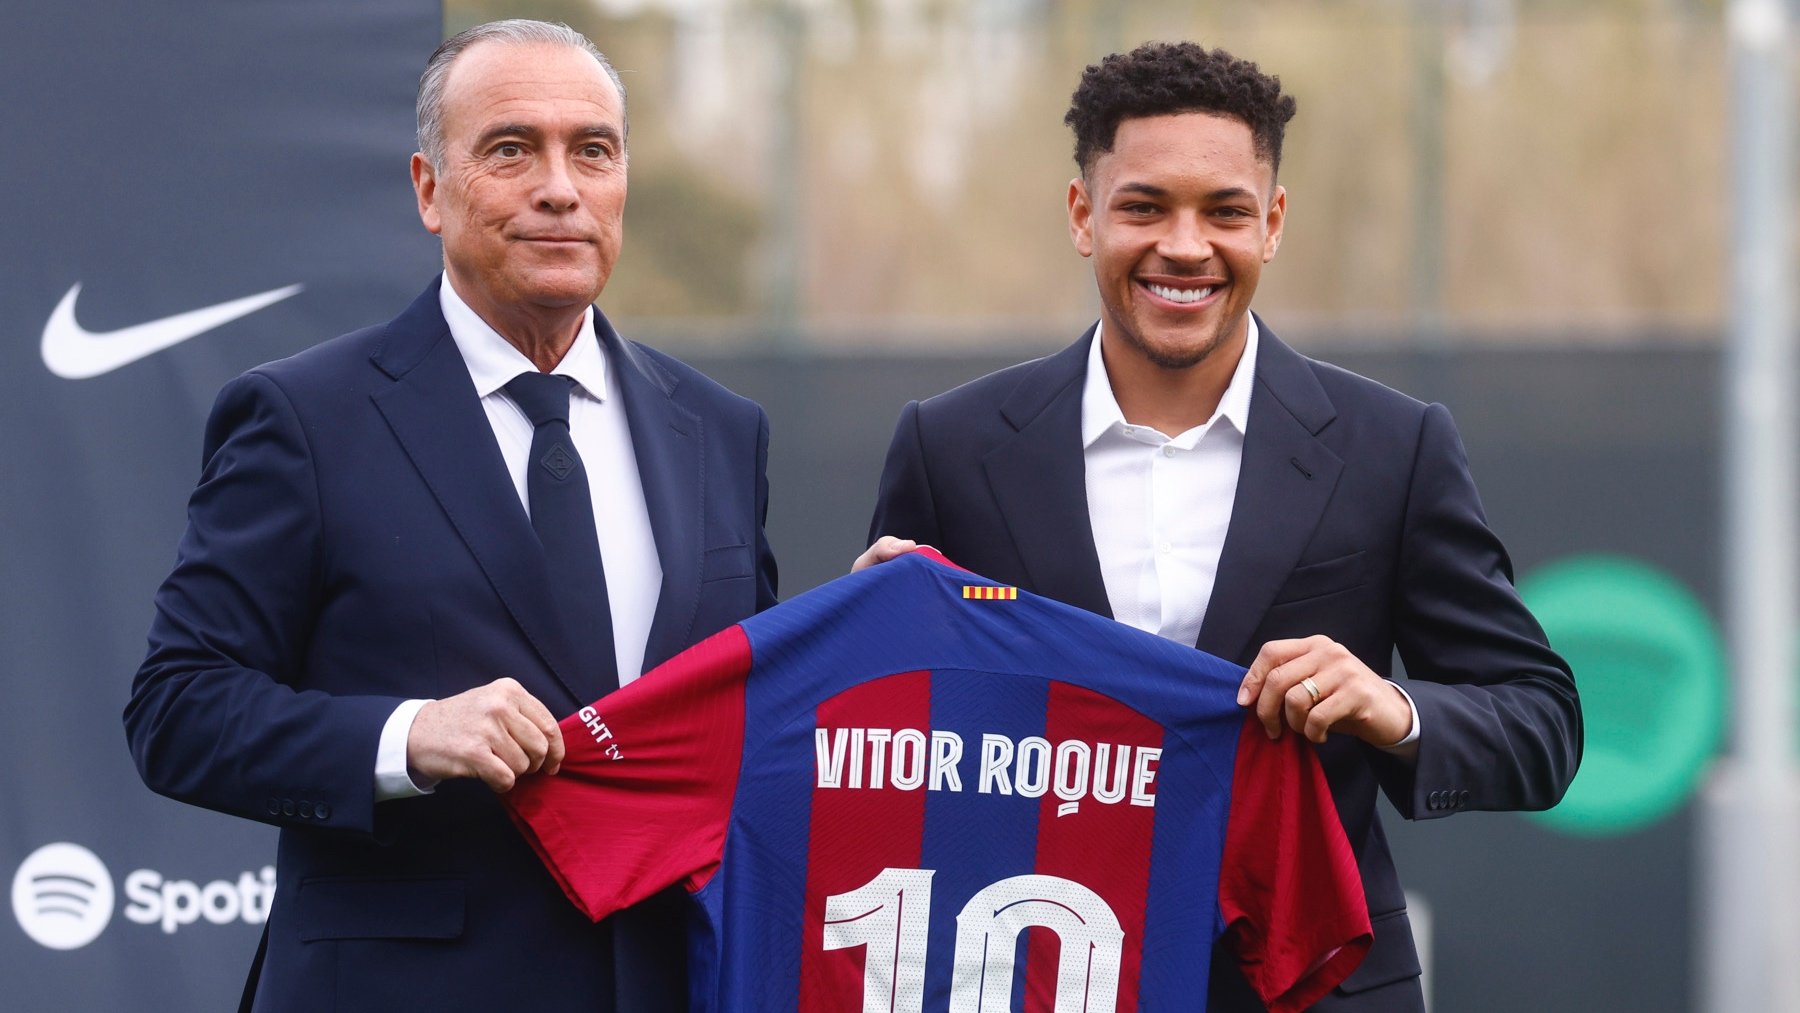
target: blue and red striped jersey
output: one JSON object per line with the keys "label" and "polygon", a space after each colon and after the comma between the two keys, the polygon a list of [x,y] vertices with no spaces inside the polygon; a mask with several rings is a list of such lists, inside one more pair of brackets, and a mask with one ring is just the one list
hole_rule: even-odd
{"label": "blue and red striped jersey", "polygon": [[924,551],[842,578],[725,630],[561,723],[568,754],[559,775],[527,778],[505,797],[517,823],[575,904],[596,920],[678,882],[698,904],[691,961],[695,1009],[818,1013],[1193,1010],[1205,991],[1214,941],[1228,935],[1248,979],[1273,1011],[1303,1010],[1353,970],[1372,940],[1360,879],[1322,772],[1305,739],[1290,733],[1272,742],[1234,701],[1242,668],[1052,600],[995,585]]}

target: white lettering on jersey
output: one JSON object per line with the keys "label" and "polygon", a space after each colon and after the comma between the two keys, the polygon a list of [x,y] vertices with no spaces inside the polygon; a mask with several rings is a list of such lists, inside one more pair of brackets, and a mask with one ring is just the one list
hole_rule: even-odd
{"label": "white lettering on jersey", "polygon": [[620,760],[624,758],[616,741],[608,742],[614,738],[613,732],[603,720],[595,708],[591,706],[584,706],[578,713],[578,718],[588,729],[593,739],[602,750],[604,755],[611,760]]}
{"label": "white lettering on jersey", "polygon": [[1155,803],[1155,796],[1150,793],[1151,782],[1155,779],[1157,771],[1150,766],[1159,762],[1162,749],[1153,747],[1140,747],[1137,751],[1134,764],[1132,790],[1130,804],[1134,806],[1153,807]]}
{"label": "white lettering on jersey", "polygon": [[927,753],[926,736],[918,729],[901,729],[894,734],[892,742],[893,757],[892,780],[894,787],[906,790],[916,790],[924,784]]}
{"label": "white lettering on jersey", "polygon": [[928,785],[931,791],[962,791],[962,781],[957,765],[963,757],[963,740],[956,732],[940,730],[869,728],[816,728],[815,733],[817,788],[881,789],[887,786],[902,790],[917,790]]}
{"label": "white lettering on jersey", "polygon": [[1018,935],[1030,927],[1049,928],[1060,938],[1053,1013],[1112,1013],[1116,1010],[1124,934],[1116,915],[1101,897],[1078,882],[1044,875],[1024,875],[998,881],[974,894],[958,915],[950,1009],[951,1013],[980,1013],[1011,1008]]}
{"label": "white lettering on jersey", "polygon": [[1012,740],[1004,736],[984,732],[982,740],[981,772],[978,791],[982,794],[993,793],[1008,795],[1013,793],[1009,771],[1012,764],[1014,750]]}
{"label": "white lettering on jersey", "polygon": [[[1007,878],[976,891],[957,916],[948,1013],[997,1013],[1011,1008],[1019,934],[1033,927],[1053,930],[1059,941],[1053,1013],[1116,1013],[1125,932],[1105,899],[1073,880],[1035,874]],[[922,1013],[930,944],[930,924],[934,870],[889,868],[854,890],[827,896],[821,942],[823,951],[861,948],[862,1000],[859,1013]]]}
{"label": "white lettering on jersey", "polygon": [[[892,730],[871,728],[866,731],[866,738],[870,751],[868,787],[878,789],[883,787],[884,771],[886,764],[887,745],[893,736]],[[896,788],[902,786],[896,783]]]}
{"label": "white lettering on jersey", "polygon": [[1107,782],[1108,758],[1114,747],[1109,743],[1098,743],[1095,748],[1093,796],[1097,801],[1107,804],[1116,804],[1124,799],[1131,765],[1132,750],[1128,747],[1117,747],[1116,760],[1111,764],[1112,780]]}
{"label": "white lettering on jersey", "polygon": [[1049,787],[1051,747],[1047,740],[1038,736],[1028,736],[1017,741],[1015,754],[1014,785],[1016,794],[1030,798],[1040,798]]}
{"label": "white lettering on jersey", "polygon": [[956,765],[962,759],[963,743],[961,737],[954,732],[933,730],[931,734],[931,766],[929,790],[935,791],[946,790],[958,792],[962,791],[962,783]]}
{"label": "white lettering on jersey", "polygon": [[1058,817],[1078,812],[1079,801],[1087,795],[1089,787],[1089,775],[1092,752],[1088,744],[1077,740],[1066,740],[1057,745],[1052,786],[1057,797],[1061,802],[1058,809]]}
{"label": "white lettering on jersey", "polygon": [[818,727],[815,731],[815,745],[817,764],[817,788],[842,788],[847,738],[844,729],[831,730]]}
{"label": "white lettering on jersey", "polygon": [[[1039,735],[1017,739],[991,732],[983,734],[973,779],[978,793],[1039,798],[1052,792],[1058,800],[1057,816],[1073,815],[1088,797],[1108,806],[1129,800],[1131,805],[1153,808],[1161,748],[1067,739],[1054,744]],[[964,739],[947,729],[815,728],[816,787],[835,789],[963,791]]]}

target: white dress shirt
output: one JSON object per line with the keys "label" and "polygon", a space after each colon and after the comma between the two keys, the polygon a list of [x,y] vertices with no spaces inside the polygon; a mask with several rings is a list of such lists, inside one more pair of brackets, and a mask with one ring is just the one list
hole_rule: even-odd
{"label": "white dress shirt", "polygon": [[1109,604],[1117,621],[1191,646],[1196,643],[1213,589],[1219,560],[1231,518],[1248,419],[1259,330],[1251,317],[1244,352],[1211,419],[1176,436],[1126,421],[1115,397],[1101,352],[1101,330],[1097,327],[1091,345],[1082,402],[1082,432],[1089,516]]}
{"label": "white dress shirt", "polygon": [[[1230,525],[1249,419],[1260,330],[1254,317],[1248,317],[1246,342],[1234,372],[1211,418],[1175,436],[1124,419],[1102,358],[1102,326],[1097,326],[1091,343],[1080,411],[1089,517],[1109,606],[1118,621],[1183,644],[1195,646],[1213,592],[1223,545]],[[1419,737],[1416,707],[1410,733],[1391,749],[1409,745]]]}
{"label": "white dress shirt", "polygon": [[[648,636],[662,584],[662,574],[617,376],[595,332],[593,307],[588,308],[574,343],[552,372],[574,378],[568,425],[588,478],[613,625],[615,657],[621,686],[632,682],[641,674]],[[523,508],[530,515],[526,465],[535,427],[503,388],[518,374],[538,371],[533,363],[475,313],[455,291],[446,274],[440,287],[440,307],[472,380]],[[398,798],[421,792],[406,773],[406,738],[417,712],[427,701],[414,699],[399,707],[384,726],[377,757],[377,798]]]}

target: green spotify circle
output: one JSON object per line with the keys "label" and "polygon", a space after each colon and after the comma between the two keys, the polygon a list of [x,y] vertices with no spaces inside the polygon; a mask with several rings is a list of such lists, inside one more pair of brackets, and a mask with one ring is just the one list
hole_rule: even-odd
{"label": "green spotify circle", "polygon": [[1528,816],[1559,831],[1586,836],[1616,835],[1645,827],[1680,807],[1692,794],[1719,747],[1727,693],[1719,639],[1712,619],[1687,588],[1657,568],[1620,556],[1585,556],[1566,559],[1535,572],[1520,584],[1520,593],[1574,672],[1584,718],[1585,746],[1580,770],[1563,801],[1554,809]]}

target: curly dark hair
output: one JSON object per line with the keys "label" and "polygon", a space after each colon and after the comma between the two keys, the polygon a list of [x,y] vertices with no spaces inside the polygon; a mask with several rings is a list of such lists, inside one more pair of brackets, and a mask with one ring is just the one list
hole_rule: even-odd
{"label": "curly dark hair", "polygon": [[1118,126],[1124,119],[1196,111],[1232,116],[1245,122],[1252,131],[1257,157],[1268,160],[1278,172],[1285,125],[1297,110],[1295,98],[1281,94],[1279,78],[1262,73],[1254,62],[1239,59],[1222,49],[1208,49],[1190,42],[1147,43],[1125,54],[1113,54],[1086,68],[1063,121],[1075,131],[1075,158],[1085,177],[1100,154],[1111,151]]}

